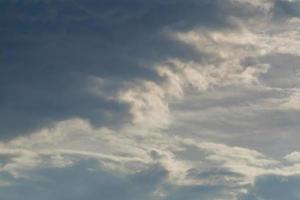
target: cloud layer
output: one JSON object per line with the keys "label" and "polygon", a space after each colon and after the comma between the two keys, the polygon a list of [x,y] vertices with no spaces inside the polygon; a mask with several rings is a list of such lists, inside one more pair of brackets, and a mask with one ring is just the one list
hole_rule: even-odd
{"label": "cloud layer", "polygon": [[137,0],[107,1],[82,0],[68,1],[14,1],[2,0],[0,4],[0,46],[2,58],[0,76],[0,196],[5,200],[34,199],[110,199],[114,200],[125,199],[197,200],[299,199],[300,152],[299,147],[300,92],[299,77],[300,52],[299,34],[300,1],[266,0],[209,0],[161,1],[155,0],[147,2]]}

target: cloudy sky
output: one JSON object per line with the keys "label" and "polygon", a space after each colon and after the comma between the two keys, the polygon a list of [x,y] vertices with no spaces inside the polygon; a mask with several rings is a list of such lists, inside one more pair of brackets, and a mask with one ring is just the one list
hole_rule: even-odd
{"label": "cloudy sky", "polygon": [[300,200],[300,0],[0,0],[0,200],[7,200],[142,200]]}

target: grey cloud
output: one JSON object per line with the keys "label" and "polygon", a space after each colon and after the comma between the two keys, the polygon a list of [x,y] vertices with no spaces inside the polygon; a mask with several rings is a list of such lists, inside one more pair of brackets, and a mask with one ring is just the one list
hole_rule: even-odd
{"label": "grey cloud", "polygon": [[[100,169],[100,165],[97,161],[91,160],[85,160],[73,166],[65,168],[56,168],[39,170],[30,173],[30,178],[23,178],[15,179],[11,186],[4,186],[0,188],[0,195],[2,200],[22,200],[28,199],[37,200],[41,199],[46,200],[54,199],[61,200],[78,200],[85,199],[96,200],[100,199],[123,200],[154,199],[154,193],[157,188],[167,176],[167,171],[159,166],[151,166],[145,170],[132,175],[124,175],[107,171]],[[13,178],[5,176],[7,180],[13,180]]]}
{"label": "grey cloud", "polygon": [[300,57],[298,56],[291,55],[285,54],[272,54],[264,57],[260,58],[260,60],[267,63],[271,65],[271,67],[268,72],[269,73],[263,74],[261,75],[260,79],[262,83],[270,87],[280,88],[285,89],[289,89],[296,88],[300,86],[300,69],[299,65],[300,61]]}
{"label": "grey cloud", "polygon": [[[0,195],[3,200],[21,200],[29,199],[36,200],[41,199],[46,200],[55,199],[60,200],[87,199],[94,200],[98,199],[125,200],[135,200],[144,199],[149,200],[160,199],[164,200],[187,199],[191,200],[200,198],[207,200],[216,199],[221,197],[225,199],[230,199],[232,191],[238,190],[238,188],[233,187],[229,184],[211,184],[175,185],[167,182],[168,174],[167,170],[157,164],[151,166],[133,174],[129,175],[102,169],[100,162],[93,160],[83,160],[74,165],[64,168],[48,168],[27,172],[25,178],[15,178],[8,174],[0,173],[1,181],[9,183],[11,185],[2,185],[0,188]],[[216,172],[212,171],[201,177],[205,179],[211,176],[229,177],[237,175],[223,170]],[[197,176],[195,173],[193,176]]]}
{"label": "grey cloud", "polygon": [[171,191],[169,196],[166,197],[165,200],[184,200],[182,199],[196,200],[200,199],[205,200],[211,200],[223,198],[224,199],[231,199],[233,198],[229,191],[230,189],[223,186],[207,185],[189,185],[187,186],[175,187],[168,189]]}
{"label": "grey cloud", "polygon": [[[224,87],[206,91],[198,95],[191,94],[187,96],[187,100],[183,103],[179,103],[172,107],[174,118],[174,122],[168,131],[169,135],[185,133],[185,137],[196,137],[208,141],[216,141],[220,143],[225,143],[229,145],[241,146],[258,150],[265,153],[281,157],[299,147],[299,138],[298,136],[300,112],[298,110],[284,109],[279,109],[277,104],[276,109],[267,103],[269,99],[281,100],[286,98],[290,95],[285,91],[271,90],[260,87],[248,87],[239,86],[235,87]],[[282,73],[280,69],[271,69],[271,72],[264,75],[265,85],[267,76],[272,76],[277,80],[280,81],[280,78],[275,78],[274,76],[279,77]],[[194,153],[188,153],[183,156],[191,157]],[[279,86],[280,82],[275,83]],[[273,80],[271,77],[269,80]]]}
{"label": "grey cloud", "polygon": [[298,200],[300,197],[299,186],[300,188],[300,177],[298,176],[286,176],[267,175],[265,176],[261,176],[257,178],[254,184],[251,188],[247,194],[239,198],[241,200],[258,200],[262,199],[266,200],[270,199],[275,200],[281,200],[285,199],[294,200]]}
{"label": "grey cloud", "polygon": [[297,1],[290,1],[280,0],[276,0],[274,4],[273,15],[274,19],[280,20],[285,19],[291,18],[292,17],[300,17],[300,2],[296,0]]}
{"label": "grey cloud", "polygon": [[[159,199],[164,200],[181,200],[185,199],[194,200],[198,199],[209,200],[221,198],[226,199],[231,199],[233,194],[241,188],[227,184],[207,184],[175,185],[167,181],[168,175],[168,171],[157,164],[151,166],[133,174],[123,174],[118,172],[108,171],[101,168],[101,164],[97,161],[93,160],[83,160],[74,165],[64,168],[49,168],[32,171],[27,172],[26,178],[15,178],[8,174],[0,173],[1,181],[6,181],[11,185],[2,185],[0,188],[0,195],[3,200],[27,200],[25,199],[37,200],[41,199],[46,200],[50,200],[54,199],[61,200],[71,200],[87,199],[94,200],[99,199],[122,200],[138,200],[142,199],[149,200]],[[225,171],[213,172],[208,172],[205,178],[212,176],[220,176],[227,177],[236,176],[236,174]]]}
{"label": "grey cloud", "polygon": [[[218,56],[199,52],[194,47],[169,37],[168,31],[186,32],[198,28],[205,31],[231,31],[239,26],[232,17],[242,18],[243,22],[260,20],[263,11],[253,7],[251,1],[207,0],[153,0],[149,1],[135,0],[76,0],[72,1],[52,0],[45,1],[39,0],[24,1],[12,0],[0,0],[0,51],[1,55],[0,78],[0,140],[12,138],[65,119],[77,117],[86,119],[95,126],[106,126],[118,128],[130,120],[128,105],[109,97],[131,85],[138,84],[138,80],[149,80],[160,83],[161,79],[152,67],[156,64],[171,58],[177,58],[183,61],[195,61],[206,64]],[[81,162],[65,168],[30,169],[26,178],[17,178],[7,173],[0,172],[0,197],[5,200],[40,199],[74,200],[78,199],[145,200],[160,199],[164,200],[201,199],[206,200],[221,199],[232,199],[241,189],[239,185],[245,177],[222,166],[212,166],[216,163],[205,162],[206,153],[194,147],[187,147],[173,152],[177,160],[200,162],[198,167],[187,169],[185,178],[203,183],[177,185],[168,182],[168,170],[157,164],[130,175],[102,169],[99,162],[91,160]],[[215,88],[196,95],[187,92],[186,101],[170,105],[174,122],[167,132],[173,136],[180,135],[189,138],[212,140],[236,146],[249,147],[276,154],[284,154],[299,147],[299,111],[264,108],[263,100],[285,98],[287,93],[259,87],[235,86]],[[298,87],[299,81],[294,74],[299,58],[295,56],[275,54],[259,59],[253,58],[245,59],[241,65],[250,66],[262,63],[271,64],[272,68],[258,79],[266,86],[285,88]],[[299,177],[264,176],[258,178],[248,194],[241,197],[242,200],[259,198],[298,199]],[[283,19],[299,16],[298,12],[299,2],[275,1],[275,8],[272,12],[275,19]],[[84,135],[85,140],[71,140],[82,148],[89,145],[93,148],[101,143],[87,143],[94,138]],[[165,146],[157,143],[157,149],[150,152],[152,160],[159,162],[162,157],[159,150]],[[10,159],[2,156],[0,160],[0,167]],[[123,145],[120,151],[130,145],[136,148],[134,142]],[[276,192],[287,193],[289,198],[285,198]],[[107,140],[99,135],[100,141],[104,144]],[[110,141],[118,147],[118,139]],[[98,83],[92,81],[97,78],[102,80]],[[22,138],[15,143],[22,145]],[[287,63],[284,71],[281,66]],[[274,193],[273,188],[279,188]],[[25,157],[24,164],[28,163]]]}
{"label": "grey cloud", "polygon": [[187,176],[192,177],[196,177],[201,179],[205,179],[218,178],[218,177],[222,179],[225,178],[225,179],[229,177],[238,178],[240,178],[244,176],[238,173],[234,172],[233,172],[227,169],[222,168],[218,168],[216,167],[214,168],[210,168],[212,169],[201,171],[196,170],[198,169],[190,169],[188,172]]}
{"label": "grey cloud", "polygon": [[217,55],[198,54],[194,48],[173,39],[166,35],[169,30],[186,31],[196,28],[202,28],[212,30],[231,30],[237,25],[232,16],[247,20],[254,16],[260,16],[260,11],[249,4],[238,2],[218,0],[154,1],[127,0],[111,1],[82,0],[68,1],[55,0],[51,1],[19,1],[1,0],[0,5],[0,22],[1,26],[0,35],[1,56],[0,81],[0,138],[11,138],[44,126],[52,122],[74,117],[81,117],[89,120],[95,125],[102,125],[113,126],[120,125],[130,120],[127,105],[100,97],[96,97],[86,93],[86,77],[93,76],[109,79],[113,83],[109,90],[116,93],[123,88],[125,82],[133,82],[138,79],[160,81],[158,76],[150,66],[170,58],[178,58],[182,60],[196,60],[207,63],[208,57]]}
{"label": "grey cloud", "polygon": [[139,1],[58,1],[5,1],[0,1],[0,21],[1,25],[0,38],[2,60],[1,64],[0,93],[0,124],[1,138],[10,138],[46,125],[52,122],[72,117],[80,117],[88,119],[95,125],[110,125],[122,124],[130,119],[127,106],[114,101],[92,96],[86,93],[86,77],[93,76],[106,78],[115,84],[109,89],[116,92],[121,89],[124,82],[137,79],[158,80],[157,74],[150,68],[153,64],[170,57],[175,57],[185,59],[199,59],[199,55],[190,47],[167,37],[162,31],[166,29],[187,30],[197,26],[203,26],[211,28],[229,27],[230,23],[226,18],[231,12],[224,8],[222,1],[163,1],[153,1],[149,2]]}

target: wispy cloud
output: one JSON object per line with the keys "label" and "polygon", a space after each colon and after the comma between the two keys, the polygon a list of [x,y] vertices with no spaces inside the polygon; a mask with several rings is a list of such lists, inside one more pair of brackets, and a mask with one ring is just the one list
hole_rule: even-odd
{"label": "wispy cloud", "polygon": [[0,40],[3,59],[0,70],[0,196],[6,200],[29,199],[128,199],[194,200],[199,199],[217,200],[248,199],[299,199],[298,191],[300,167],[299,138],[300,101],[299,94],[299,46],[299,2],[278,0],[224,0],[148,1],[62,1],[26,1],[0,1]]}

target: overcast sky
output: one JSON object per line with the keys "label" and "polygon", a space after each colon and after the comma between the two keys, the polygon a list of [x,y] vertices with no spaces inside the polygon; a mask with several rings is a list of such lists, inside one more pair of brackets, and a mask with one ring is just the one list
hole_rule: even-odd
{"label": "overcast sky", "polygon": [[300,200],[300,0],[0,0],[0,200],[207,200]]}

